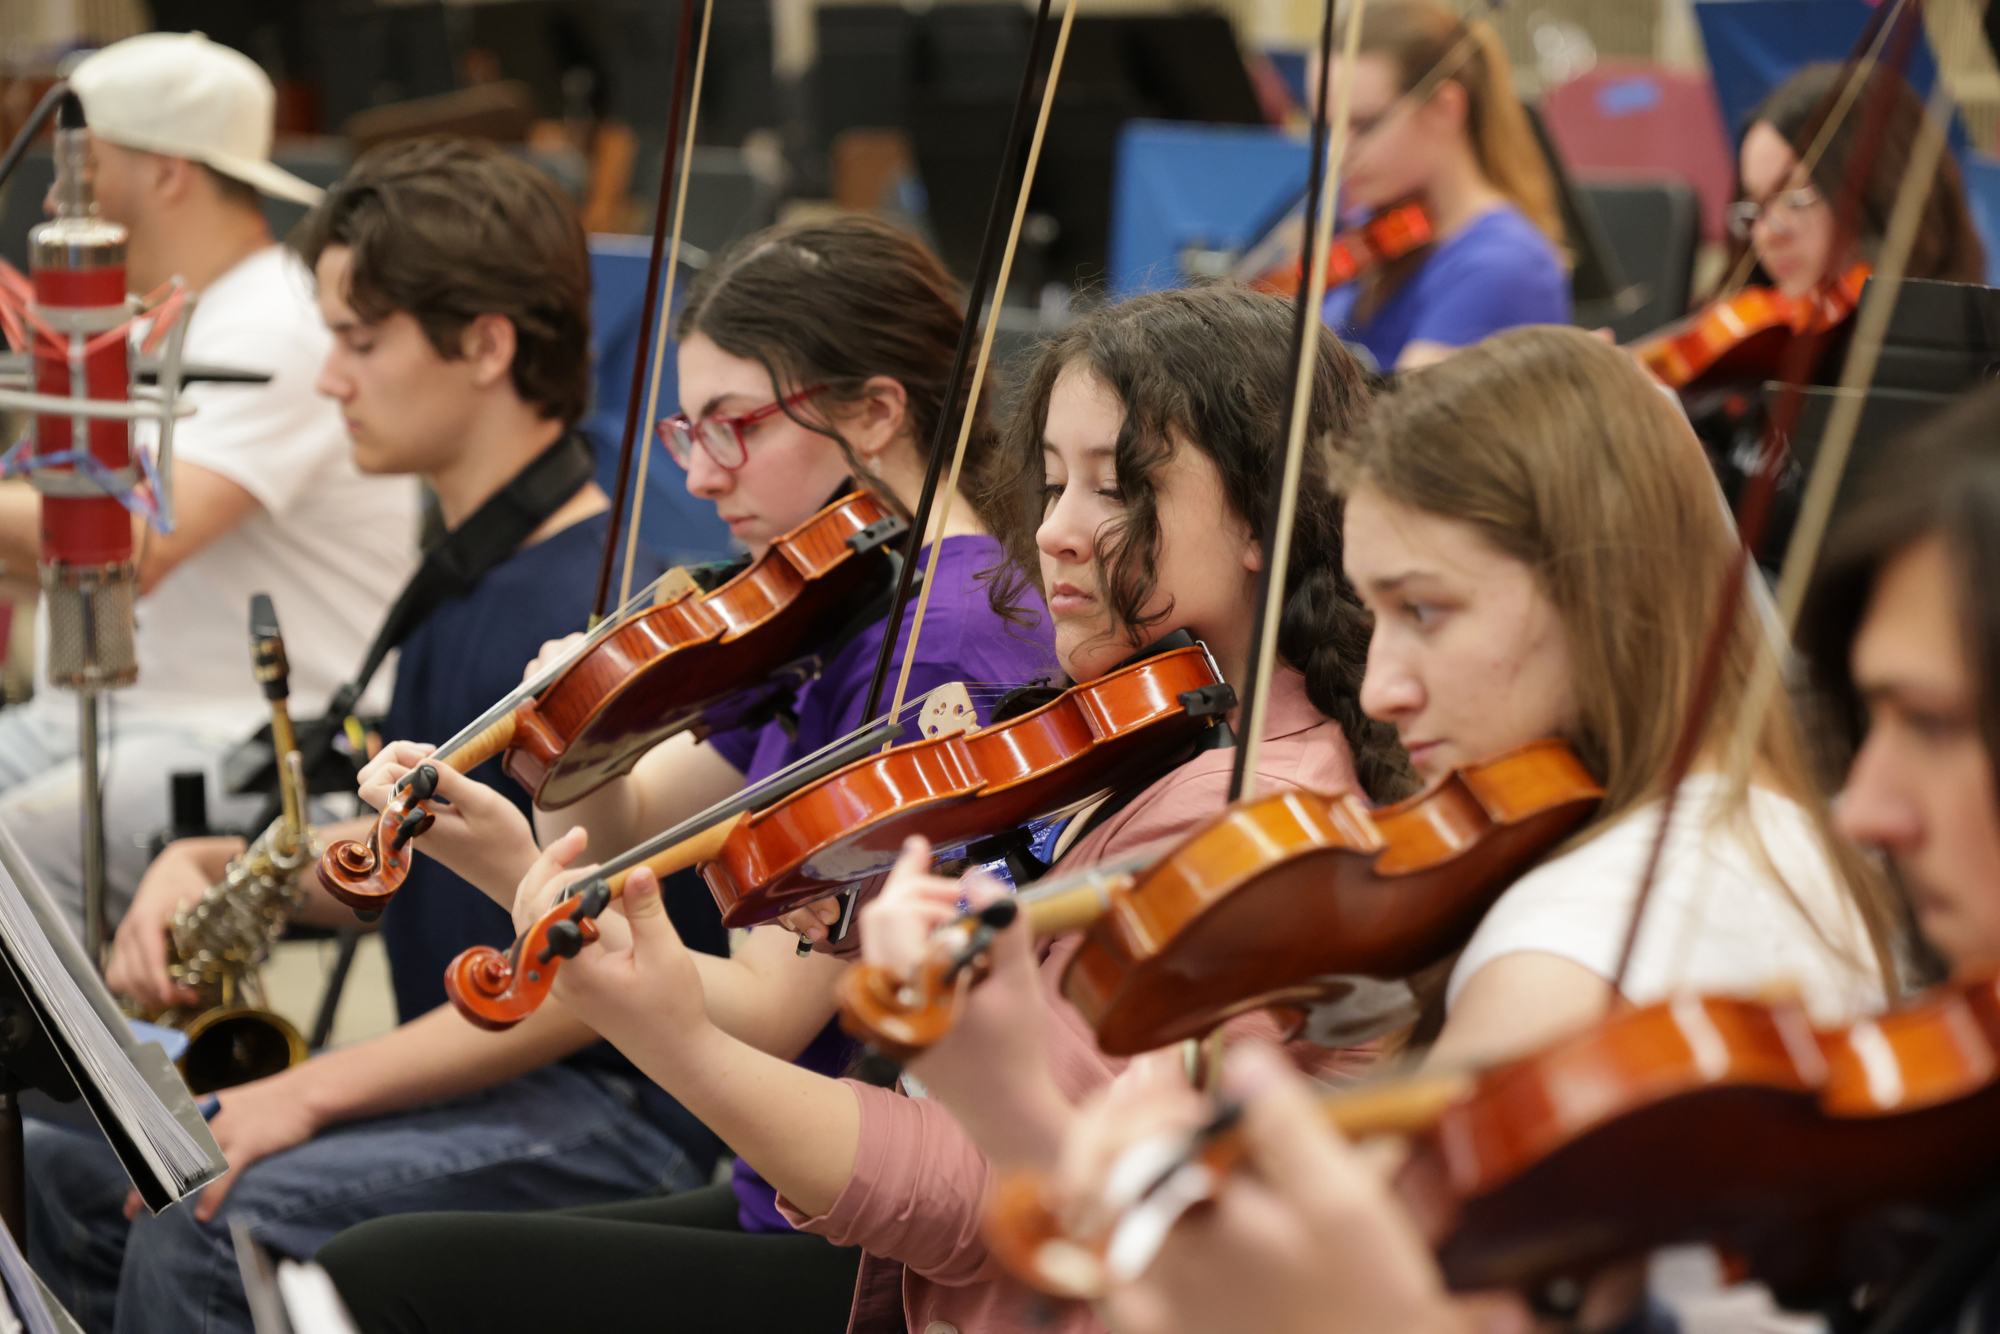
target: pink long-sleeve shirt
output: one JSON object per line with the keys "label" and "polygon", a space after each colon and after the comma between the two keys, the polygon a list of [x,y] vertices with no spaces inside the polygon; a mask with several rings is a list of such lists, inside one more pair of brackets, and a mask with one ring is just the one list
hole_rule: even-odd
{"label": "pink long-sleeve shirt", "polygon": [[[826,1215],[806,1216],[780,1194],[779,1209],[796,1227],[866,1251],[850,1331],[895,1329],[895,1270],[900,1267],[901,1324],[912,1334],[1101,1334],[1104,1326],[1081,1304],[1050,1312],[1045,1301],[1003,1273],[980,1234],[981,1208],[992,1171],[987,1160],[944,1105],[849,1080],[860,1107],[859,1143],[853,1175]],[[1162,778],[1066,851],[1058,866],[1064,870],[1166,847],[1224,808],[1234,751],[1205,751]],[[1257,791],[1291,788],[1333,792],[1356,786],[1351,753],[1342,732],[1309,702],[1300,673],[1282,668],[1274,674],[1257,776]],[[1048,1007],[1049,1061],[1056,1084],[1074,1104],[1108,1083],[1127,1062],[1101,1053],[1083,1016],[1060,995],[1060,976],[1083,939],[1073,934],[1045,945],[1040,970]],[[1231,1030],[1275,1039],[1277,1026],[1261,1014],[1236,1021]]]}

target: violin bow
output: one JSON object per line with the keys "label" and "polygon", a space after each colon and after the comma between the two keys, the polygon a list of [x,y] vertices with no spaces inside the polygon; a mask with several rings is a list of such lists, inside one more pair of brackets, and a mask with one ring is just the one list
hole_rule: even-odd
{"label": "violin bow", "polygon": [[[941,554],[942,543],[969,442],[1009,280],[1073,22],[1078,0],[1066,0],[1033,134],[994,285],[994,294],[986,319],[955,446],[948,480],[938,496],[936,521],[927,538],[930,554],[918,595],[917,608],[908,643],[903,654],[890,709],[892,716],[901,709],[917,653],[917,648]],[[901,617],[897,614],[884,638],[885,648],[893,644]],[[970,328],[974,318],[968,314],[966,328]],[[1043,0],[1042,15],[1046,16],[1047,0]]]}
{"label": "violin bow", "polygon": [[1326,293],[1328,252],[1339,195],[1338,167],[1345,154],[1350,127],[1354,69],[1358,58],[1365,0],[1351,0],[1344,35],[1340,86],[1328,125],[1328,87],[1332,74],[1331,47],[1335,16],[1334,0],[1326,0],[1320,34],[1321,69],[1316,92],[1306,212],[1309,262],[1302,265],[1294,315],[1294,381],[1284,463],[1267,507],[1259,596],[1253,617],[1251,670],[1240,715],[1242,722],[1227,795],[1230,803],[1252,795],[1273,668],[1313,391],[1317,353],[1323,322],[1319,312]]}
{"label": "violin bow", "polygon": [[[637,345],[615,479],[606,538],[592,605],[591,625],[601,621],[606,611],[623,523],[626,492],[631,475],[642,401],[647,401],[640,374],[653,351],[655,324],[665,326],[666,312],[658,310],[663,266],[666,258],[667,222],[673,188],[693,42],[693,6],[690,0],[679,0],[679,19],[669,119]],[[652,395],[657,396],[659,364],[655,358],[651,380]],[[678,213],[674,236],[677,259],[679,242]],[[705,21],[703,31],[704,52],[708,28]],[[660,329],[662,343],[666,329]]]}
{"label": "violin bow", "polygon": [[[1623,992],[1671,826],[1679,792],[1698,755],[1720,683],[1721,669],[1750,577],[1752,556],[1766,525],[1786,445],[1804,402],[1805,381],[1825,341],[1825,333],[1794,339],[1784,360],[1782,395],[1769,416],[1757,465],[1742,501],[1738,521],[1739,538],[1703,648],[1683,724],[1670,759],[1658,823],[1641,877],[1612,981],[1614,998]],[[1895,88],[1886,78],[1874,92],[1854,160],[1850,163],[1836,211],[1836,236],[1854,236],[1869,173],[1880,149]],[[1933,149],[1928,168],[1919,174],[1930,125],[1925,125],[1900,186],[1891,224],[1909,212],[1899,255],[1890,250],[1891,236],[1885,234],[1881,268],[1899,286],[1923,200],[1912,207],[1908,198],[1920,180],[1927,190],[1939,158]],[[1859,317],[1842,372],[1843,389],[1857,372],[1863,389],[1872,373],[1894,299],[1879,301],[1884,284],[1878,282],[1864,308],[1880,307],[1871,324],[1874,345],[1871,350]],[[1732,780],[1748,781],[1744,722],[1767,660],[1775,681],[1778,653],[1759,654],[1729,759]],[[1857,406],[1847,427],[1847,442],[1832,440],[1833,418],[1816,461],[1811,490],[1825,490],[1829,509],[1839,474],[1821,482],[1823,467],[1835,451],[1844,459],[1860,414]],[[1900,74],[1914,40],[1916,24],[1900,22],[1904,0],[1898,0],[1894,17],[1879,36],[1896,43],[1891,67]],[[1786,566],[1802,551],[1796,527]],[[1758,728],[1771,691],[1767,685],[1755,719]],[[1870,33],[1864,32],[1860,53],[1874,48]],[[1792,618],[1779,613],[1784,632],[1789,635]],[[1940,76],[1933,100],[1943,93]]]}
{"label": "violin bow", "polygon": [[[972,359],[973,342],[1004,235],[1000,227],[1008,205],[1008,183],[1013,178],[1033,99],[1035,81],[1047,35],[1051,0],[1040,0],[1027,58],[1010,122],[971,287],[967,291],[967,307],[926,465],[925,478],[911,526],[912,547],[899,570],[862,717],[872,717],[879,709],[913,580],[918,552],[929,526],[941,478],[953,407]],[[1007,257],[1011,261],[1034,168],[1032,159],[1019,187],[1013,227],[1005,237]],[[952,474],[954,487],[977,406],[977,383],[967,399]],[[895,700],[899,707],[914,657],[923,601],[904,657]],[[1038,152],[1061,59],[1060,48],[1048,79],[1041,116],[1034,134]],[[979,371],[984,372],[992,339],[990,326],[979,355]],[[993,318],[996,322],[1006,279],[1004,273],[993,297]],[[934,542],[923,591],[926,598],[937,558]],[[1066,41],[1075,0],[1070,0],[1061,29]]]}
{"label": "violin bow", "polygon": [[[1936,173],[1943,156],[1954,102],[1941,76],[1936,80],[1903,177],[1866,296],[1857,313],[1853,339],[1781,568],[1776,593],[1777,612],[1787,636],[1794,630],[1849,460],[1865,403]],[[1731,774],[1740,782],[1750,766],[1745,744],[1760,730],[1780,677],[1780,664],[1775,655],[1760,655],[1741,705],[1731,751]]]}
{"label": "violin bow", "polygon": [[[645,423],[642,446],[635,443],[637,462],[627,528],[619,605],[629,602],[648,477],[648,463],[654,452],[653,425],[658,419],[658,403],[671,324],[686,206],[715,0],[704,0],[702,27],[696,49],[692,88],[687,102],[685,141],[680,145],[679,180],[675,199],[671,238],[665,259],[645,413],[640,420]],[[672,171],[672,150],[669,146],[667,172]]]}

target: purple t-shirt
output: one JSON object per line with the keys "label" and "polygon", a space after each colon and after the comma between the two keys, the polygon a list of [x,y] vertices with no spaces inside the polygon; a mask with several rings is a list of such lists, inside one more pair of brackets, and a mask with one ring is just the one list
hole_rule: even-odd
{"label": "purple t-shirt", "polygon": [[[1031,628],[1010,624],[991,610],[985,586],[976,576],[1004,560],[999,542],[983,535],[944,538],[939,565],[904,699],[910,700],[950,681],[1011,686],[1058,674],[1048,616],[1037,604],[1038,621]],[[854,638],[795,698],[796,732],[790,733],[776,720],[759,729],[716,734],[708,740],[752,784],[859,727],[884,628],[880,622]],[[748,1232],[791,1231],[775,1208],[773,1188],[738,1158],[733,1171],[741,1226]],[[800,1067],[831,1077],[841,1076],[852,1061],[857,1046],[831,1022],[795,1060]],[[917,611],[914,587],[900,630],[883,704],[886,708]],[[973,692],[982,716],[990,695]],[[920,579],[930,556],[926,547],[917,570]]]}
{"label": "purple t-shirt", "polygon": [[1329,293],[1323,308],[1325,322],[1345,340],[1367,347],[1383,371],[1390,371],[1408,343],[1423,340],[1455,348],[1468,346],[1502,330],[1525,324],[1567,324],[1571,315],[1569,276],[1549,239],[1509,203],[1486,212],[1435,248],[1420,268],[1387,297],[1365,323],[1354,320],[1353,311],[1363,285],[1351,282]]}

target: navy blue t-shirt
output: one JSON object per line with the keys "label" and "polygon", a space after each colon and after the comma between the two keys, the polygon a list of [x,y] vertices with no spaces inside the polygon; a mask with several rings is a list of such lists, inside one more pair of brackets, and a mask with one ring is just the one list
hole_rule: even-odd
{"label": "navy blue t-shirt", "polygon": [[[601,512],[521,550],[487,573],[468,595],[443,601],[402,645],[384,735],[441,744],[520,684],[525,668],[544,643],[586,628],[609,517]],[[479,943],[508,947],[515,934],[510,914],[430,856],[415,856],[405,883],[382,917],[381,929],[400,1020],[407,1022],[447,1002],[442,978],[456,954]],[[694,1156],[712,1161],[717,1144],[704,1128],[604,1042],[568,1058],[570,1062],[615,1073],[633,1084],[648,1115]],[[471,776],[500,792],[527,813],[530,797],[493,759],[473,770]],[[657,577],[663,566],[643,548],[633,569],[635,589]]]}

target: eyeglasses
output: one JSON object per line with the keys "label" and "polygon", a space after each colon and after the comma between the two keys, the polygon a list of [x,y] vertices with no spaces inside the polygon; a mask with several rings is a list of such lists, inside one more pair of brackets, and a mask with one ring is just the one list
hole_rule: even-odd
{"label": "eyeglasses", "polygon": [[1761,220],[1777,234],[1788,235],[1795,231],[1802,215],[1825,202],[1816,187],[1808,185],[1779,192],[1764,201],[1739,201],[1730,206],[1726,214],[1729,230],[1739,240],[1748,239],[1753,227]]}
{"label": "eyeglasses", "polygon": [[826,391],[826,385],[813,385],[744,414],[732,415],[711,414],[693,422],[683,412],[657,422],[655,429],[670,455],[685,469],[691,466],[697,445],[719,466],[732,471],[741,468],[747,461],[748,450],[744,435],[745,429],[809,400]]}

